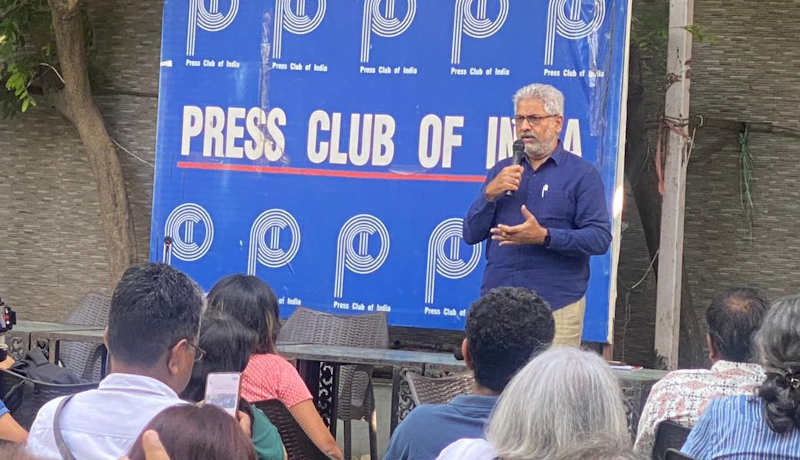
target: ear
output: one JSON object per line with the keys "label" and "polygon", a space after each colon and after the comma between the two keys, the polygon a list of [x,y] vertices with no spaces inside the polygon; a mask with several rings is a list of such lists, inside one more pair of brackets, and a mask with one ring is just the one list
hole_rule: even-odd
{"label": "ear", "polygon": [[708,349],[708,357],[710,361],[712,364],[716,361],[718,360],[718,350],[714,347],[710,334],[706,334],[706,342]]}
{"label": "ear", "polygon": [[104,330],[103,335],[103,344],[105,345],[106,349],[106,350],[110,350],[109,346],[108,337],[108,329],[107,326]]}
{"label": "ear", "polygon": [[561,133],[563,126],[564,119],[563,115],[561,115],[557,117],[556,122],[557,126],[556,131],[557,133]]}
{"label": "ear", "polygon": [[461,348],[462,356],[464,357],[465,365],[466,365],[468,369],[472,370],[473,366],[469,352],[468,340],[465,337],[462,341]]}
{"label": "ear", "polygon": [[189,348],[189,344],[188,339],[182,339],[173,346],[168,352],[166,363],[170,375],[177,375],[181,373],[182,369],[185,365],[185,362],[190,359],[188,348]]}

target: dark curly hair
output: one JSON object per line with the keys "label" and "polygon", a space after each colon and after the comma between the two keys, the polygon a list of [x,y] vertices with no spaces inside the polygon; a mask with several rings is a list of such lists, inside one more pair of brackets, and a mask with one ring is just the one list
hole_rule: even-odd
{"label": "dark curly hair", "polygon": [[758,390],[758,394],[764,401],[764,416],[771,430],[778,433],[783,433],[795,428],[800,428],[800,295],[781,299],[774,303],[766,315],[760,328],[755,337],[756,351],[767,376],[765,380]]}
{"label": "dark curly hair", "polygon": [[534,356],[548,348],[553,341],[555,330],[553,315],[548,303],[532,290],[515,287],[499,287],[491,290],[473,303],[467,317],[465,330],[468,346],[468,354],[473,367],[476,382],[482,386],[499,393],[503,390],[514,374]]}
{"label": "dark curly hair", "polygon": [[751,351],[751,338],[758,329],[768,308],[768,301],[763,293],[757,289],[748,287],[740,287],[726,290],[714,297],[710,306],[706,312],[706,319],[708,326],[708,333],[712,344],[723,359],[736,362],[750,362],[752,358]]}

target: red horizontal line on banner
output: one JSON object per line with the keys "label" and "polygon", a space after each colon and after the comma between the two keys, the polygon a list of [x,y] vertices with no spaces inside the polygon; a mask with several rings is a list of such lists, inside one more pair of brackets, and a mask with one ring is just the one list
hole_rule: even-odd
{"label": "red horizontal line on banner", "polygon": [[475,182],[480,183],[484,181],[484,176],[470,175],[424,174],[408,174],[385,172],[349,171],[302,168],[261,166],[251,165],[192,162],[177,162],[178,168],[187,169],[246,172],[311,176],[352,178],[363,179],[404,180],[450,182]]}

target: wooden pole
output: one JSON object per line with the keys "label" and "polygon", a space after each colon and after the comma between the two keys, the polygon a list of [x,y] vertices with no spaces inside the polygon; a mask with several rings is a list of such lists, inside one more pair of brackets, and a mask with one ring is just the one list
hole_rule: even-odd
{"label": "wooden pole", "polygon": [[664,174],[664,193],[662,205],[661,228],[658,273],[655,344],[656,352],[663,357],[669,369],[677,369],[680,332],[681,286],[682,276],[686,171],[690,146],[688,125],[690,110],[690,73],[692,36],[686,27],[692,24],[694,0],[670,0],[669,27],[667,63],[667,87],[665,101],[665,126],[667,137],[666,159]]}

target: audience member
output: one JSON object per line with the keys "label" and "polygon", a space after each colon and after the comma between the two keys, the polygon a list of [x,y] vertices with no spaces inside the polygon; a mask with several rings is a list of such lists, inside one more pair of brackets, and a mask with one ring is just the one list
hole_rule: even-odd
{"label": "audience member", "polygon": [[615,376],[602,358],[594,353],[567,347],[552,347],[532,360],[513,378],[503,392],[492,415],[487,431],[487,439],[462,439],[446,447],[439,455],[440,460],[462,459],[481,460],[503,459],[509,460],[553,459],[589,437],[605,436],[612,440],[612,446],[622,448],[630,447],[630,435],[624,410],[621,388]]}
{"label": "audience member", "polygon": [[54,419],[60,406],[59,420],[65,448],[77,459],[118,459],[128,451],[145,425],[165,408],[182,403],[178,396],[188,382],[194,361],[203,355],[197,345],[198,330],[203,303],[202,291],[184,274],[167,265],[159,264],[144,264],[131,267],[123,275],[113,293],[105,339],[110,355],[112,373],[101,381],[98,389],[75,394],[70,399],[56,398],[42,407],[33,423],[27,445],[31,455],[45,459],[62,459],[54,432]]}
{"label": "audience member", "polygon": [[385,460],[408,459],[433,459],[445,447],[457,439],[482,437],[490,414],[497,401],[498,397],[514,374],[533,357],[550,346],[554,336],[554,321],[549,305],[533,291],[523,288],[502,287],[491,290],[472,305],[466,320],[466,337],[462,342],[462,352],[467,366],[474,373],[475,385],[472,394],[456,396],[450,403],[439,405],[423,405],[414,409],[395,430],[384,458]]}
{"label": "audience member", "polygon": [[27,439],[28,434],[26,430],[13,418],[5,404],[0,399],[0,440],[22,443]]}
{"label": "audience member", "polygon": [[757,331],[768,308],[768,302],[758,290],[750,288],[735,288],[724,291],[714,298],[706,313],[708,332],[706,337],[710,360],[712,364],[711,369],[684,369],[671,372],[653,386],[641,414],[635,446],[636,450],[649,455],[652,451],[658,424],[667,419],[687,427],[692,427],[710,402],[716,397],[750,393],[764,380],[764,374],[759,364],[751,363],[751,337]]}
{"label": "audience member", "polygon": [[[207,352],[203,360],[195,364],[189,383],[181,396],[185,399],[196,402],[204,398],[207,377],[209,373],[220,372],[242,372],[246,367],[256,338],[255,333],[231,316],[223,313],[210,312],[202,317],[199,341],[199,346]],[[252,438],[257,455],[260,460],[282,460],[287,456],[278,431],[262,411],[243,400],[239,404],[239,409],[250,416],[252,429]]]}
{"label": "audience member", "polygon": [[[5,404],[1,399],[0,401],[0,440],[9,441],[19,443],[25,442],[28,434],[26,430],[13,418]],[[10,355],[6,354],[6,358],[0,363],[0,369],[4,370],[8,370],[14,365],[15,361]]]}
{"label": "audience member", "polygon": [[755,336],[755,352],[766,373],[766,378],[759,388],[756,395],[738,395],[713,400],[690,434],[681,451],[698,460],[723,458],[762,459],[796,459],[800,454],[800,295],[778,300],[766,314],[761,327]]}
{"label": "audience member", "polygon": [[336,459],[343,459],[343,453],[315,408],[311,394],[294,366],[276,353],[275,344],[280,326],[277,300],[273,291],[266,283],[253,276],[231,275],[219,281],[208,294],[209,310],[227,313],[255,332],[257,336],[252,355],[242,375],[242,397],[249,402],[271,399],[277,399],[282,402],[315,445],[323,452]]}
{"label": "audience member", "polygon": [[223,410],[213,405],[187,405],[169,407],[157,415],[150,421],[131,449],[128,456],[130,460],[148,460],[143,443],[143,436],[150,430],[156,431],[166,454],[171,458],[177,460],[256,460],[256,455],[252,443],[242,430],[236,420]]}

